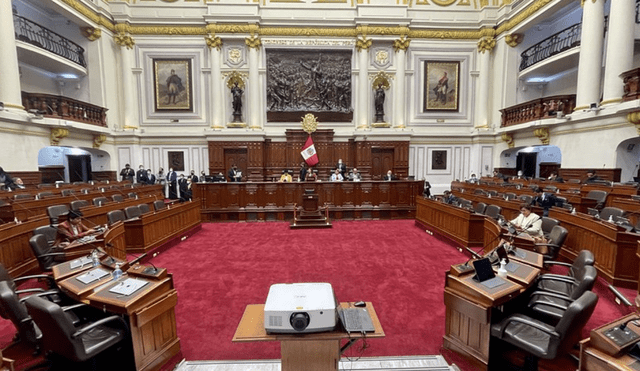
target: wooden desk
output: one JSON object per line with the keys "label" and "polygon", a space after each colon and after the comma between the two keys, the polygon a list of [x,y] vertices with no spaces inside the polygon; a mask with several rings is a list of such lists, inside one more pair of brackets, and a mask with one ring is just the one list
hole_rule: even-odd
{"label": "wooden desk", "polygon": [[463,247],[475,248],[484,246],[484,230],[485,216],[458,207],[422,197],[417,197],[416,221],[431,231],[437,233],[451,241],[458,246]]}
{"label": "wooden desk", "polygon": [[[345,332],[336,330],[327,332],[304,334],[267,334],[264,327],[264,304],[252,304],[247,306],[240,322],[233,337],[232,342],[277,341],[281,342],[281,371],[298,371],[302,370],[309,371],[337,371],[340,358],[340,341],[344,339],[363,338],[361,334],[349,334]],[[367,333],[366,338],[381,338],[385,335],[372,303],[367,302],[366,307],[369,311],[375,329],[374,333]],[[344,308],[350,307],[352,303],[339,303]]]}
{"label": "wooden desk", "polygon": [[[640,361],[626,354],[616,357],[611,356],[596,348],[590,338],[580,341],[580,356],[579,371],[637,371],[640,365]],[[607,329],[614,325],[618,325],[633,317],[638,317],[633,313],[606,324],[591,331],[597,331],[600,329]],[[634,331],[640,332],[640,329],[632,323],[627,325]]]}

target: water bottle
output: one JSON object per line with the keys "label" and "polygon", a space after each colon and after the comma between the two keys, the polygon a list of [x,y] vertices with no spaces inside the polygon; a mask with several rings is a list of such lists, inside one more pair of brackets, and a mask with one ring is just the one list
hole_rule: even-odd
{"label": "water bottle", "polygon": [[91,258],[93,267],[96,267],[100,265],[100,261],[98,256],[98,252],[95,250],[93,250],[91,254]]}
{"label": "water bottle", "polygon": [[507,264],[505,259],[502,259],[500,263],[500,266],[498,270],[498,276],[502,278],[506,278],[507,276],[506,264]]}
{"label": "water bottle", "polygon": [[112,271],[112,276],[113,280],[115,280],[119,279],[122,275],[123,273],[120,267],[120,263],[118,261],[115,266],[115,268],[113,272]]}

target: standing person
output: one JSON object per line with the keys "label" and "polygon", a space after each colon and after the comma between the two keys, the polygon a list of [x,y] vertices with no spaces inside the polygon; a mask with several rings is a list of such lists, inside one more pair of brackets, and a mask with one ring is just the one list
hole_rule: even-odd
{"label": "standing person", "polygon": [[198,181],[198,176],[196,175],[194,170],[191,170],[190,174],[188,178],[190,179],[192,183],[197,183]]}
{"label": "standing person", "polygon": [[0,186],[4,186],[4,188],[8,190],[12,190],[18,188],[18,187],[13,180],[9,174],[4,171],[2,167],[0,167]]}
{"label": "standing person", "polygon": [[240,182],[242,178],[242,172],[238,170],[237,165],[235,164],[234,163],[228,173],[228,178],[230,182]]}
{"label": "standing person", "polygon": [[429,182],[424,178],[422,179],[425,181],[424,186],[423,192],[423,196],[428,198],[431,197],[431,191],[430,193],[431,186]]}
{"label": "standing person", "polygon": [[345,176],[346,171],[347,173],[347,168],[345,164],[342,161],[342,159],[339,159],[337,164],[336,167],[339,171],[342,176],[343,180]]}
{"label": "standing person", "polygon": [[304,181],[306,180],[306,176],[308,171],[306,167],[306,163],[304,162],[305,161],[301,162],[301,167],[299,173],[299,179],[300,181]]}
{"label": "standing person", "polygon": [[141,166],[140,164],[139,169],[136,173],[136,182],[142,184],[146,184],[147,182],[147,173],[142,164]]}
{"label": "standing person", "polygon": [[179,198],[181,202],[188,200],[188,193],[189,183],[188,178],[185,178],[184,174],[180,174],[178,181]]}
{"label": "standing person", "polygon": [[120,175],[122,177],[122,181],[127,181],[133,183],[133,178],[134,180],[135,173],[133,169],[131,169],[130,164],[126,164],[124,168],[121,170]]}
{"label": "standing person", "polygon": [[151,185],[155,184],[156,182],[156,176],[152,173],[151,169],[147,169],[146,179],[147,178],[146,184]]}
{"label": "standing person", "polygon": [[170,168],[168,173],[167,176],[169,199],[176,199],[178,198],[177,193],[177,173],[172,169],[174,168]]}
{"label": "standing person", "polygon": [[177,76],[174,69],[170,70],[171,75],[166,80],[168,92],[168,99],[167,104],[172,104],[170,103],[176,104],[176,99],[180,92],[185,89],[181,82],[181,77]]}
{"label": "standing person", "polygon": [[543,216],[548,216],[550,208],[556,205],[557,198],[551,193],[544,193],[542,188],[538,187],[535,191],[536,195],[532,200],[531,204],[540,206],[543,210]]}
{"label": "standing person", "polygon": [[168,197],[168,188],[166,178],[166,173],[165,175],[164,170],[161,166],[158,171],[158,173],[156,177],[157,183],[163,186],[163,194],[167,199]]}

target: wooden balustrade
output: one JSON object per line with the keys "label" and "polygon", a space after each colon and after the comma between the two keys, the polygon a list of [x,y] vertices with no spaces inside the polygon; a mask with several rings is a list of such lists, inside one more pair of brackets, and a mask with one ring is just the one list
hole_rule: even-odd
{"label": "wooden balustrade", "polygon": [[22,103],[26,110],[34,109],[42,113],[46,117],[75,121],[103,127],[107,127],[106,118],[106,113],[107,109],[92,104],[61,96],[47,94],[22,92]]}
{"label": "wooden balustrade", "polygon": [[624,85],[624,93],[622,97],[622,101],[628,101],[638,99],[640,98],[640,67],[632,70],[624,72],[620,76],[622,77]]}
{"label": "wooden balustrade", "polygon": [[506,127],[528,122],[544,119],[556,118],[559,111],[564,115],[571,113],[575,107],[576,95],[556,95],[537,99],[499,110],[502,112],[502,118],[501,127]]}

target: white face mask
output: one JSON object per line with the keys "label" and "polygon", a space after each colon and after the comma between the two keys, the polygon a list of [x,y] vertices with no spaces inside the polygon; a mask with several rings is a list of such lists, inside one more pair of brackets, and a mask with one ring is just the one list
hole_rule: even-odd
{"label": "white face mask", "polygon": [[169,171],[172,172],[173,172],[173,169],[171,167]]}

